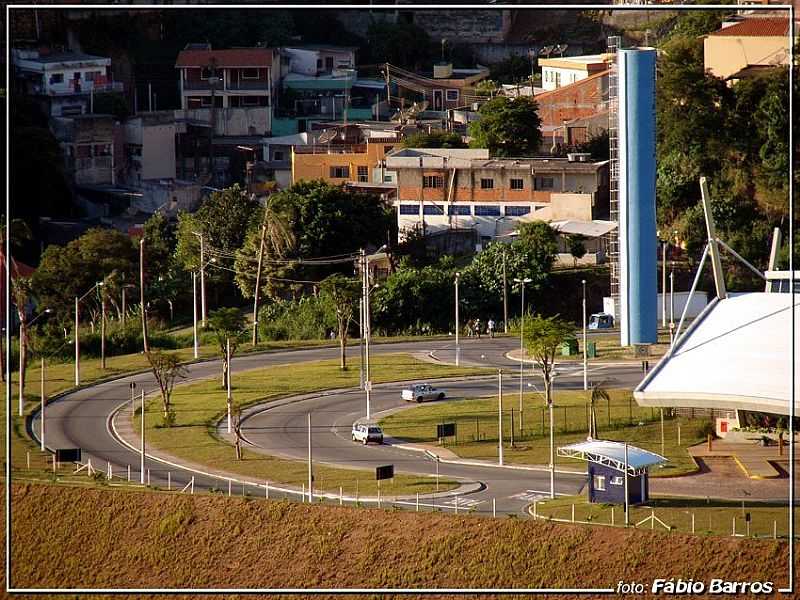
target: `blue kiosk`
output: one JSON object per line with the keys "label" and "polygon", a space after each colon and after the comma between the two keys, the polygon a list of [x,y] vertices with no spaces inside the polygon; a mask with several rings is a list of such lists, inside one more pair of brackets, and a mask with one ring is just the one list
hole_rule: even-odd
{"label": "blue kiosk", "polygon": [[558,448],[558,455],[588,461],[589,494],[589,502],[601,503],[626,504],[626,492],[628,505],[645,503],[649,500],[648,468],[668,461],[663,456],[626,443],[606,440],[595,440],[591,438],[585,441]]}

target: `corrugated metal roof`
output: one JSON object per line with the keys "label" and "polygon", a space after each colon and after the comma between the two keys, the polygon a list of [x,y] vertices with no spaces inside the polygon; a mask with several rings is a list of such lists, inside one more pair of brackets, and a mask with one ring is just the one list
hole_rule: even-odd
{"label": "corrugated metal roof", "polygon": [[711,36],[720,36],[753,37],[762,36],[766,37],[775,36],[788,36],[789,22],[787,18],[765,17],[761,18],[752,18],[746,19],[738,23],[708,34]]}
{"label": "corrugated metal roof", "polygon": [[272,50],[265,48],[238,48],[236,49],[206,50],[184,50],[179,53],[175,64],[176,68],[187,67],[205,67],[209,65],[212,58],[215,59],[217,68],[244,67],[267,67],[272,65]]}
{"label": "corrugated metal roof", "polygon": [[580,459],[600,464],[604,464],[620,471],[625,471],[626,466],[630,474],[635,475],[651,466],[669,461],[664,457],[651,451],[627,444],[627,464],[625,460],[625,444],[617,441],[588,439],[587,441],[581,442],[558,448],[558,455]]}

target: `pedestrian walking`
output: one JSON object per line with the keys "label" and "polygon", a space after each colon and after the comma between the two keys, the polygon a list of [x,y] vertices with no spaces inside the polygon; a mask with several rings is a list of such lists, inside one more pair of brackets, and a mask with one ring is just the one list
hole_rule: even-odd
{"label": "pedestrian walking", "polygon": [[489,334],[490,338],[494,338],[495,324],[494,320],[490,318],[487,323],[487,330]]}
{"label": "pedestrian walking", "polygon": [[467,321],[466,326],[467,330],[467,334],[468,338],[473,336],[474,328],[474,323],[472,319],[471,319]]}
{"label": "pedestrian walking", "polygon": [[481,336],[481,325],[480,320],[478,317],[475,321],[475,329],[476,335],[480,340]]}

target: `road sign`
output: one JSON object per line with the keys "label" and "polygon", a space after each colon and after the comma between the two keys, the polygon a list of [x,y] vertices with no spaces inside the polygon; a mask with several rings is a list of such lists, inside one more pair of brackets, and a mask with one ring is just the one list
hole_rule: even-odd
{"label": "road sign", "polygon": [[437,438],[452,437],[456,435],[456,423],[444,423],[437,425]]}
{"label": "road sign", "polygon": [[391,479],[394,477],[394,465],[386,465],[384,466],[376,467],[376,480]]}
{"label": "road sign", "polygon": [[62,462],[66,463],[71,462],[80,462],[81,458],[81,448],[58,448],[55,453],[56,462]]}

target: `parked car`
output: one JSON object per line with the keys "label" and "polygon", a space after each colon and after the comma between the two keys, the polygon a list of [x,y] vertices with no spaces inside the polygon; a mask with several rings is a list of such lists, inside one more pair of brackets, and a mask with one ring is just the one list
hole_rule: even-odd
{"label": "parked car", "polygon": [[613,315],[606,313],[596,313],[591,315],[590,320],[588,325],[588,329],[592,330],[613,328],[614,324],[614,319]]}
{"label": "parked car", "polygon": [[352,440],[355,442],[362,442],[365,446],[369,442],[383,443],[383,433],[381,428],[377,425],[373,423],[357,422],[352,425]]}
{"label": "parked car", "polygon": [[425,400],[441,400],[445,398],[446,392],[429,384],[416,384],[402,390],[401,396],[403,400],[421,402]]}

